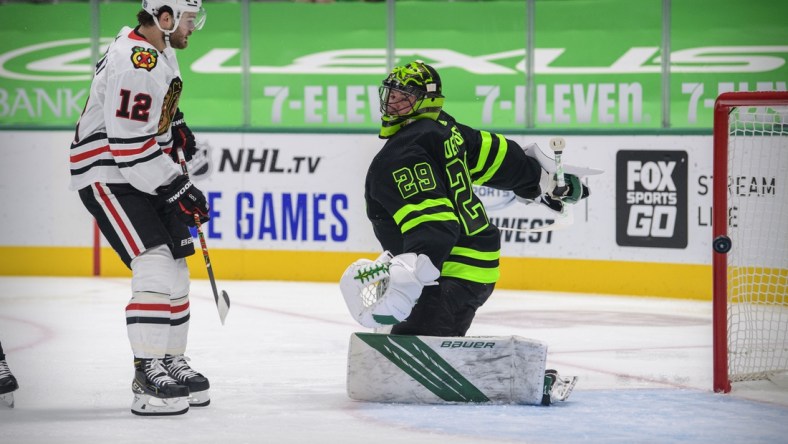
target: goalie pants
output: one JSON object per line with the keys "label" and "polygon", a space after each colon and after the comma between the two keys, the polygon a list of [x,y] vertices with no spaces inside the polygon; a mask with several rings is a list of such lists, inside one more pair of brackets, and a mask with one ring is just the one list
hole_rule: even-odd
{"label": "goalie pants", "polygon": [[483,284],[456,278],[444,277],[439,279],[439,286],[426,286],[413,310],[410,315],[405,321],[393,326],[391,333],[405,335],[442,336],[465,336],[475,316],[477,309],[485,303],[493,291],[495,284]]}
{"label": "goalie pants", "polygon": [[166,245],[170,250],[174,259],[184,258],[195,253],[191,232],[159,197],[139,191],[129,184],[114,184],[94,183],[78,191],[84,205],[96,220],[101,232],[126,265],[131,269],[131,261],[145,251],[158,245]]}

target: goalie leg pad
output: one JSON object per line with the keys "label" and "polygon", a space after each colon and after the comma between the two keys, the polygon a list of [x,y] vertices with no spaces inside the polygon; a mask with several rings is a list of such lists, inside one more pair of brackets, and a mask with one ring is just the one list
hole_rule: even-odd
{"label": "goalie leg pad", "polygon": [[544,343],[516,336],[502,337],[447,337],[392,335],[368,333],[355,333],[351,335],[348,362],[347,389],[350,398],[363,401],[438,404],[471,403],[505,403],[537,405],[541,404],[547,347]]}

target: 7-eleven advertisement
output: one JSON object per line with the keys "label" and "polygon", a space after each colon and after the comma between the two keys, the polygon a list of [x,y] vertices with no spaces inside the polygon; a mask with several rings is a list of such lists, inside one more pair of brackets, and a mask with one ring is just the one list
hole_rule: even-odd
{"label": "7-eleven advertisement", "polygon": [[[786,90],[788,46],[788,2],[713,0],[671,3],[669,53],[663,54],[662,0],[632,2],[628,0],[535,2],[533,42],[527,42],[528,12],[524,1],[483,2],[399,2],[395,5],[394,60],[400,64],[418,58],[438,68],[443,79],[447,110],[468,125],[503,131],[519,131],[527,128],[641,130],[663,128],[710,128],[714,98],[721,92],[739,90]],[[386,3],[350,2],[311,4],[285,2],[251,2],[248,16],[237,2],[207,3],[208,20],[205,28],[191,36],[188,48],[178,53],[185,86],[181,106],[190,125],[199,128],[374,132],[379,124],[378,86],[387,73],[388,13]],[[138,2],[99,3],[98,20],[92,20],[91,4],[77,3],[0,5],[0,125],[68,128],[74,125],[85,103],[93,70],[92,60],[98,59],[123,25],[135,25]],[[533,60],[526,60],[526,47],[533,46]],[[671,68],[668,78],[661,73],[665,62]]]}

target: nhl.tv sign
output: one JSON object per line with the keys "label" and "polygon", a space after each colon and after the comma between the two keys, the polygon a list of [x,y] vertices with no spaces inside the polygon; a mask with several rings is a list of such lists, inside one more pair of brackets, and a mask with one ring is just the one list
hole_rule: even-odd
{"label": "nhl.tv sign", "polygon": [[688,243],[688,168],[686,151],[656,151],[622,150],[617,153],[616,166],[616,240],[618,245],[623,246],[666,248],[686,248]]}

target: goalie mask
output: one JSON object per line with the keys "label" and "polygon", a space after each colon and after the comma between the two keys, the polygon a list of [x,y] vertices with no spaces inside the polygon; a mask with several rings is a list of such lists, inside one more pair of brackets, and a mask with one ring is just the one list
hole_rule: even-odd
{"label": "goalie mask", "polygon": [[436,70],[432,67],[420,61],[415,61],[403,66],[395,67],[384,81],[379,89],[382,125],[380,133],[380,138],[388,138],[395,134],[406,122],[417,119],[426,118],[436,121],[444,103],[441,80]]}
{"label": "goalie mask", "polygon": [[[200,30],[204,26],[207,15],[205,11],[202,7],[202,0],[142,0],[142,9],[149,13],[152,17],[158,28],[167,35],[175,31],[178,27],[183,14],[189,12],[197,14],[194,20],[194,30]],[[159,23],[158,18],[162,11],[165,7],[169,8],[172,12],[174,24],[173,28],[169,30],[162,29]]]}

